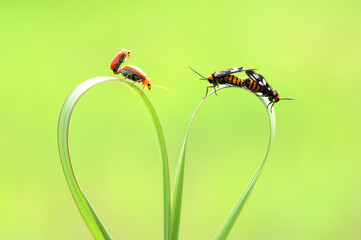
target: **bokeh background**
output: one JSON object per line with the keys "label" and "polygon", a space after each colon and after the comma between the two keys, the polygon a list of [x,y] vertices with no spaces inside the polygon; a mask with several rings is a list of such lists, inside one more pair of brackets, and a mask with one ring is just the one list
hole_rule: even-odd
{"label": "bokeh background", "polygon": [[[133,56],[125,63],[137,65],[159,84],[171,88],[171,93],[157,87],[146,92],[158,112],[167,142],[172,187],[180,150],[190,116],[204,95],[207,84],[187,68],[188,64],[204,75],[230,68],[243,66],[257,68],[282,97],[295,97],[298,101],[286,101],[276,104],[277,129],[274,147],[260,179],[229,237],[235,239],[361,239],[361,233],[361,162],[361,112],[359,103],[361,82],[361,2],[356,0],[307,1],[213,1],[19,1],[2,1],[0,5],[1,52],[0,137],[0,235],[1,239],[93,239],[76,207],[64,178],[57,150],[57,121],[61,107],[68,94],[81,82],[96,76],[113,76],[109,66],[119,47],[131,50]],[[81,186],[114,239],[163,239],[161,163],[151,124],[138,98],[124,85],[112,82],[93,88],[80,100],[73,114],[70,129],[70,145],[74,168]],[[230,88],[211,97],[201,109],[193,125],[188,144],[180,239],[213,239],[253,175],[266,151],[270,126],[263,105],[249,92]]]}

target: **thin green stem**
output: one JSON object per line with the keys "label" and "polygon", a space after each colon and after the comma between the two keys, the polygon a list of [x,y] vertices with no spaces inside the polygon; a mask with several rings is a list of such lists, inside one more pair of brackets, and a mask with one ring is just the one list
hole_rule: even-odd
{"label": "thin green stem", "polygon": [[76,104],[84,93],[90,89],[90,88],[103,82],[113,81],[117,81],[124,84],[132,89],[138,96],[142,102],[153,124],[159,148],[161,154],[163,173],[164,213],[164,239],[167,240],[170,238],[170,224],[171,220],[170,203],[170,195],[169,172],[168,160],[163,133],[160,123],[154,108],[145,94],[137,87],[125,81],[116,78],[106,77],[97,77],[88,80],[82,83],[72,91],[66,100],[63,106],[59,117],[58,128],[58,144],[59,152],[64,173],[69,187],[75,202],[84,220],[95,239],[111,239],[111,237],[82,191],[78,183],[72,166],[69,149],[69,144],[68,140],[70,119],[73,110]]}
{"label": "thin green stem", "polygon": [[238,217],[253,189],[258,179],[267,159],[268,159],[274,139],[276,127],[275,113],[274,108],[271,112],[268,106],[268,102],[267,98],[263,98],[255,94],[261,101],[264,105],[267,111],[269,119],[270,125],[270,135],[268,147],[265,156],[255,174],[251,181],[242,195],[223,225],[216,237],[216,240],[225,240],[228,236],[236,221]]}
{"label": "thin green stem", "polygon": [[[190,128],[196,115],[198,111],[201,106],[209,96],[216,92],[213,90],[202,100],[196,109],[189,124],[186,134],[181,152],[176,175],[173,199],[172,206],[172,221],[171,240],[177,240],[179,235],[180,222],[183,190],[185,159],[187,139],[188,139]],[[222,227],[216,238],[217,239],[226,239],[232,228],[237,218],[257,180],[259,176],[267,158],[268,158],[273,141],[275,132],[275,118],[274,111],[272,112],[267,108],[268,100],[259,96],[256,93],[255,95],[259,98],[266,108],[269,118],[271,127],[270,138],[268,147],[266,155],[257,171],[255,175],[248,186],[228,218]],[[218,91],[235,86],[223,85],[216,89]]]}

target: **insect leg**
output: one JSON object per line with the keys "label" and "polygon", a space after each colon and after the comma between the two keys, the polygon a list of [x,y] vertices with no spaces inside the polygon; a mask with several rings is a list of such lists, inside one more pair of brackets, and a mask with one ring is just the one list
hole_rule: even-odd
{"label": "insect leg", "polygon": [[271,106],[271,114],[275,103],[276,102],[273,102]]}
{"label": "insect leg", "polygon": [[131,77],[133,76],[129,73],[125,78],[133,80],[132,79]]}
{"label": "insect leg", "polygon": [[[273,102],[270,102],[267,106],[268,109]],[[271,108],[270,109],[271,111]]]}
{"label": "insect leg", "polygon": [[208,95],[209,88],[213,88],[215,86],[207,86],[206,89],[206,94],[204,98]]}
{"label": "insect leg", "polygon": [[218,84],[214,82],[213,85],[215,93],[216,97],[217,96],[216,87],[218,87]]}
{"label": "insect leg", "polygon": [[142,80],[137,80],[139,81],[135,81],[135,82],[131,84],[134,85],[138,83],[142,82]]}

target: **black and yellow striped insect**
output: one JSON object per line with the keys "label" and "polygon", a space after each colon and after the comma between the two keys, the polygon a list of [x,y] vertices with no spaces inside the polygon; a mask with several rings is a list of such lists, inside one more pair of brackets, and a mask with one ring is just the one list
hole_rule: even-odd
{"label": "black and yellow striped insect", "polygon": [[279,102],[281,100],[296,100],[292,98],[284,98],[280,99],[280,97],[277,91],[271,87],[262,75],[257,73],[253,70],[247,70],[245,71],[249,78],[244,81],[244,87],[245,87],[254,92],[261,93],[260,97],[268,97],[269,101],[270,101],[268,105],[272,111],[272,109],[275,103]]}
{"label": "black and yellow striped insect", "polygon": [[[226,70],[219,72],[215,72],[210,75],[206,78],[191,68],[190,69],[203,78],[199,80],[206,80],[213,85],[212,86],[208,86],[206,90],[206,97],[208,93],[208,89],[214,87],[215,91],[219,84],[228,84],[247,88],[253,92],[260,93],[260,97],[268,97],[270,102],[268,105],[272,110],[273,105],[277,102],[281,100],[296,100],[289,98],[284,98],[280,99],[278,92],[270,86],[262,75],[255,72],[256,69],[245,69],[242,67],[238,68],[234,68]],[[249,78],[240,78],[232,74],[234,73],[241,72],[245,71]]]}
{"label": "black and yellow striped insect", "polygon": [[200,74],[190,67],[189,68],[197,74],[202,77],[200,80],[206,80],[213,85],[206,88],[206,96],[207,96],[209,88],[214,88],[216,91],[216,87],[218,87],[220,83],[221,84],[228,84],[237,86],[242,87],[244,86],[244,83],[247,78],[241,78],[234,75],[232,74],[234,73],[246,71],[251,71],[256,70],[258,69],[244,69],[243,67],[230,69],[219,72],[215,72],[208,76],[208,78],[205,77]]}

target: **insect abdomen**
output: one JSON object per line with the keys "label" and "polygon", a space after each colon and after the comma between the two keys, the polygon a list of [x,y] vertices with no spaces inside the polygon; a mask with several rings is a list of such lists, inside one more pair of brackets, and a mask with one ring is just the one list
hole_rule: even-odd
{"label": "insect abdomen", "polygon": [[141,80],[143,78],[141,78],[135,73],[134,72],[127,69],[123,69],[120,71],[121,73],[124,77],[132,80],[135,81]]}
{"label": "insect abdomen", "polygon": [[254,92],[261,92],[262,94],[266,94],[266,92],[263,88],[262,86],[261,86],[256,82],[251,79],[247,78],[244,83],[244,86],[250,90]]}
{"label": "insect abdomen", "polygon": [[117,72],[120,67],[120,65],[124,62],[125,56],[124,54],[119,60],[116,65],[114,69],[112,70],[116,72]]}
{"label": "insect abdomen", "polygon": [[223,84],[229,84],[237,86],[244,86],[244,81],[245,83],[246,78],[240,78],[234,75],[230,75],[232,74],[225,76],[220,79],[221,80],[220,83]]}
{"label": "insect abdomen", "polygon": [[140,69],[137,67],[133,65],[126,65],[119,70],[122,75],[126,78],[130,79],[134,81],[138,81],[143,80],[147,77],[145,73]]}

